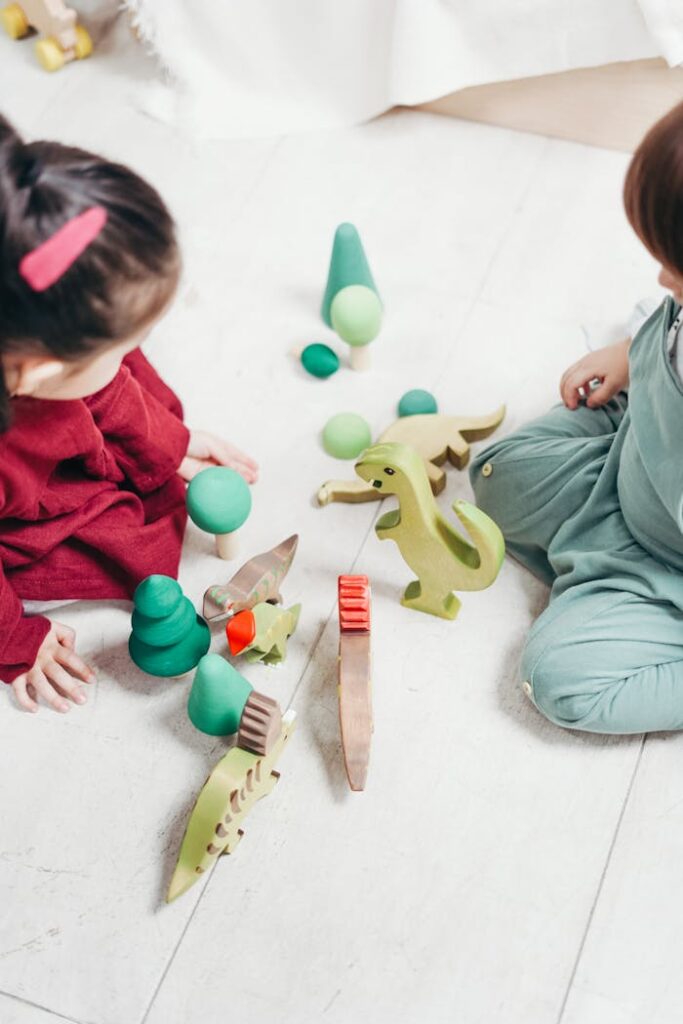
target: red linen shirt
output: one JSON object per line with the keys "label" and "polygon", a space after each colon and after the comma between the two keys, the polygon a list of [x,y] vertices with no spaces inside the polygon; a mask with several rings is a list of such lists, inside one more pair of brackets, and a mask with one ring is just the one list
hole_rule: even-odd
{"label": "red linen shirt", "polygon": [[126,356],[114,380],[102,390],[84,399],[64,401],[19,397],[12,399],[13,421],[8,431],[0,435],[0,679],[9,682],[31,667],[51,623],[43,616],[25,616],[21,600],[130,598],[138,582],[153,572],[176,577],[186,519],[184,483],[176,472],[188,448],[189,433],[182,421],[182,405],[138,349]]}

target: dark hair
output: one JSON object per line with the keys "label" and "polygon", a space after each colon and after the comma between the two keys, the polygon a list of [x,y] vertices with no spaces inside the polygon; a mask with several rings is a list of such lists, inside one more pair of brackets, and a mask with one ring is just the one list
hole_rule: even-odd
{"label": "dark hair", "polygon": [[[173,219],[157,191],[127,167],[77,148],[46,141],[25,144],[7,120],[0,115],[0,354],[11,351],[46,352],[66,361],[76,361],[141,332],[166,306],[176,287],[181,266]],[[34,292],[18,272],[21,258],[44,242],[72,218],[97,204],[107,211],[107,222],[98,236],[58,280],[43,292]],[[0,431],[6,430],[10,422],[10,399],[0,370]]]}
{"label": "dark hair", "polygon": [[628,219],[638,236],[655,258],[667,268],[683,275],[683,103],[680,103],[651,128],[636,150],[628,169],[624,186],[624,203]]}

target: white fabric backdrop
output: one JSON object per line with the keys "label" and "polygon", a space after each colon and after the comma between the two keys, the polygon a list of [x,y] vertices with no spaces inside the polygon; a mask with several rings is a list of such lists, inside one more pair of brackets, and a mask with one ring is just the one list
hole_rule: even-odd
{"label": "white fabric backdrop", "polygon": [[662,54],[672,63],[683,62],[683,0],[354,0],[126,0],[141,33],[175,81],[172,89],[156,84],[142,96],[142,105],[155,116],[183,121],[201,137],[253,137],[352,124],[366,120],[395,105],[422,103],[466,86]]}

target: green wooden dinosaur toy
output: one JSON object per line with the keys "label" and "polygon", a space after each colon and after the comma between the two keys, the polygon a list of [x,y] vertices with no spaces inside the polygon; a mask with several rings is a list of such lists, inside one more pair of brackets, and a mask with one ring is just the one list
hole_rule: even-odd
{"label": "green wooden dinosaur toy", "polygon": [[229,620],[226,627],[226,633],[231,654],[235,656],[244,653],[248,662],[262,661],[266,664],[278,664],[285,660],[287,649],[287,641],[297,628],[301,608],[300,604],[285,609],[265,602],[240,612]]}
{"label": "green wooden dinosaur toy", "polygon": [[242,825],[247,814],[258,799],[270,793],[278,781],[279,773],[273,769],[295,728],[296,713],[290,709],[283,717],[280,736],[267,755],[261,756],[237,747],[232,748],[215,766],[199,795],[188,822],[176,866],[167,895],[167,902],[171,902],[190,888],[204,872],[212,866],[220,854],[233,853],[243,834]]}
{"label": "green wooden dinosaur toy", "polygon": [[[446,483],[446,474],[442,467],[446,460],[461,470],[467,466],[470,453],[469,442],[486,438],[499,426],[505,415],[504,405],[490,415],[479,417],[463,417],[432,413],[421,414],[401,417],[385,430],[378,440],[377,444],[396,443],[410,445],[422,456],[433,493],[438,494],[444,490]],[[382,494],[362,480],[329,480],[320,487],[317,494],[318,504],[322,506],[334,502],[358,503],[382,499]]]}
{"label": "green wooden dinosaur toy", "polygon": [[455,618],[461,605],[453,590],[482,590],[494,583],[502,564],[505,551],[503,536],[497,525],[482,511],[464,500],[457,500],[452,507],[474,541],[471,546],[441,513],[431,491],[423,460],[416,450],[406,445],[391,443],[370,447],[354,466],[359,476],[376,488],[380,495],[397,495],[399,507],[381,516],[375,527],[379,540],[390,539],[396,542],[402,556],[418,578],[407,586],[401,602],[404,606],[449,619]]}

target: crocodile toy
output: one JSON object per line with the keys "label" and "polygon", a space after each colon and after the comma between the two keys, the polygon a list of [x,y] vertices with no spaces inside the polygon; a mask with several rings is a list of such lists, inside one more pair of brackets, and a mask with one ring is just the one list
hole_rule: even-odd
{"label": "crocodile toy", "polygon": [[176,866],[167,895],[167,902],[171,902],[186,891],[213,865],[220,854],[232,853],[243,835],[242,824],[246,815],[258,799],[270,793],[278,781],[279,775],[274,766],[294,730],[296,714],[290,709],[282,718],[282,727],[279,737],[266,756],[260,756],[238,747],[233,747],[215,766],[199,795],[189,819]]}
{"label": "crocodile toy", "polygon": [[267,603],[260,603],[252,609],[246,609],[231,618],[226,625],[226,631],[230,652],[234,656],[244,653],[248,662],[261,661],[266,664],[275,665],[285,660],[287,649],[287,641],[297,628],[301,607],[300,603],[286,610]]}
{"label": "crocodile toy", "polygon": [[[499,426],[505,416],[505,406],[501,407],[492,414],[484,417],[461,417],[438,414],[424,414],[402,417],[397,420],[382,434],[377,443],[398,443],[411,445],[422,456],[433,493],[438,494],[444,490],[446,482],[446,472],[441,468],[447,459],[458,469],[463,470],[468,463],[470,453],[469,442],[486,438]],[[360,480],[351,481],[329,480],[321,486],[317,494],[318,504],[322,506],[332,502],[358,503],[379,500],[383,497],[382,493]]]}
{"label": "crocodile toy", "polygon": [[298,535],[294,534],[269,551],[256,556],[243,565],[226,585],[215,585],[208,588],[204,596],[203,616],[208,621],[235,614],[244,609],[249,609],[262,602],[281,602],[279,588],[293,561],[298,546]]}
{"label": "crocodile toy", "polygon": [[503,536],[499,528],[483,511],[463,500],[456,501],[452,508],[474,541],[474,546],[470,545],[442,514],[431,492],[423,460],[416,450],[405,444],[377,444],[362,454],[355,467],[359,476],[382,495],[397,495],[399,507],[381,516],[375,527],[379,540],[390,539],[396,542],[402,556],[418,578],[407,586],[401,602],[404,606],[448,619],[454,619],[461,605],[453,590],[483,590],[494,582],[501,568],[505,551]]}

